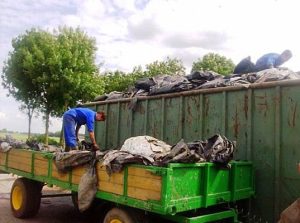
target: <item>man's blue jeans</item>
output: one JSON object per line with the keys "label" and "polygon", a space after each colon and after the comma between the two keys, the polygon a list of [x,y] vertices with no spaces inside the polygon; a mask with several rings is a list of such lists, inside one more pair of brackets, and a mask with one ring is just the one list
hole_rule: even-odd
{"label": "man's blue jeans", "polygon": [[77,140],[75,131],[76,123],[73,116],[69,114],[64,114],[63,119],[63,126],[64,136],[67,148],[68,147],[73,148],[77,146]]}

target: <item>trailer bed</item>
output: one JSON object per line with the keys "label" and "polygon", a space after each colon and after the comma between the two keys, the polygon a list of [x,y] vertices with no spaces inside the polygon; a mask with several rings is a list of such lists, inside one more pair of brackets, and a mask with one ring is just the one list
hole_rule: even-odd
{"label": "trailer bed", "polygon": [[[232,161],[230,169],[220,169],[217,165],[210,163],[182,164],[176,163],[170,164],[166,167],[149,166],[139,165],[127,165],[122,172],[108,175],[104,167],[99,162],[96,166],[98,181],[98,190],[95,196],[98,198],[164,215],[172,215],[182,212],[211,206],[226,202],[232,202],[250,197],[254,194],[253,183],[253,172],[252,163],[245,161]],[[77,191],[81,176],[85,173],[87,167],[83,166],[77,167],[66,173],[62,173],[57,169],[53,159],[54,154],[50,153],[19,149],[12,149],[6,153],[0,153],[0,170],[52,185],[73,191]]]}

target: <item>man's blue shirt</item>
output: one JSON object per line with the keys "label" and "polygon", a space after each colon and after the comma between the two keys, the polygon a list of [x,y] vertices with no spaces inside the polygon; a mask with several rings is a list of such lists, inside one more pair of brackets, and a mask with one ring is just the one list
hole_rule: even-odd
{"label": "man's blue shirt", "polygon": [[64,113],[73,117],[77,125],[87,125],[87,130],[90,132],[94,131],[94,125],[96,112],[92,111],[91,109],[85,108],[73,108]]}
{"label": "man's blue shirt", "polygon": [[269,53],[264,55],[257,60],[255,67],[257,71],[260,71],[265,69],[269,69],[271,67],[277,67],[281,65],[280,60],[280,54],[274,53]]}

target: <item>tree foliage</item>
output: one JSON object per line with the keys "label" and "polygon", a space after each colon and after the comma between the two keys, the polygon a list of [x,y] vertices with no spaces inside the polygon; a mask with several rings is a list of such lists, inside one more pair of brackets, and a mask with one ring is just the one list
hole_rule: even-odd
{"label": "tree foliage", "polygon": [[227,59],[227,58],[218,54],[213,53],[209,53],[205,55],[204,54],[203,58],[199,58],[196,62],[193,62],[192,71],[202,71],[200,70],[206,71],[208,70],[216,72],[220,74],[225,75],[232,74],[235,65],[234,64],[231,59]]}
{"label": "tree foliage", "polygon": [[111,71],[104,73],[102,77],[102,82],[104,86],[105,92],[106,93],[108,93],[114,91],[124,91],[130,86],[134,83],[136,76],[134,75],[128,74],[124,72],[118,70],[116,71]]}
{"label": "tree foliage", "polygon": [[37,105],[37,109],[45,114],[46,128],[46,136],[48,135],[49,119],[50,116],[61,116],[64,111],[69,107],[75,106],[78,100],[86,101],[92,99],[98,92],[101,87],[97,73],[97,68],[94,62],[96,49],[95,44],[95,39],[89,37],[82,31],[79,28],[75,29],[63,27],[52,33],[46,31],[34,29],[25,32],[25,34],[20,35],[12,41],[13,51],[9,53],[8,59],[4,65],[2,78],[4,87],[8,89],[10,94],[27,105],[29,103]]}
{"label": "tree foliage", "polygon": [[151,77],[159,75],[182,75],[185,71],[182,61],[176,58],[172,59],[168,57],[166,60],[162,61],[155,61],[152,63],[146,65],[146,69],[143,76],[146,77]]}

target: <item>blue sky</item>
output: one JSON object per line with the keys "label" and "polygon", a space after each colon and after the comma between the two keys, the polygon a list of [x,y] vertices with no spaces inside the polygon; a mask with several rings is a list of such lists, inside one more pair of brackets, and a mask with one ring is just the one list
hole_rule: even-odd
{"label": "blue sky", "polygon": [[[11,39],[34,27],[51,30],[63,25],[75,27],[80,27],[90,35],[96,38],[97,44],[97,63],[103,63],[103,70],[116,70],[131,71],[134,66],[147,64],[157,60],[162,60],[168,57],[176,57],[182,60],[188,74],[193,61],[209,52],[215,52],[232,59],[236,63],[246,56],[251,56],[253,61],[265,53],[274,52],[279,53],[286,49],[290,49],[295,56],[284,65],[295,71],[300,71],[300,46],[299,42],[300,34],[297,30],[299,25],[298,12],[300,2],[296,0],[209,0],[97,0],[34,0],[1,0],[0,5],[0,67],[1,71],[8,54],[11,49]],[[19,104],[12,98],[6,96],[7,91],[0,86],[0,129],[6,128],[11,130],[22,131],[27,131],[27,117],[18,110]],[[44,132],[44,124],[40,117],[33,119],[32,132]],[[61,119],[51,119],[50,131],[56,131],[61,128]]]}

